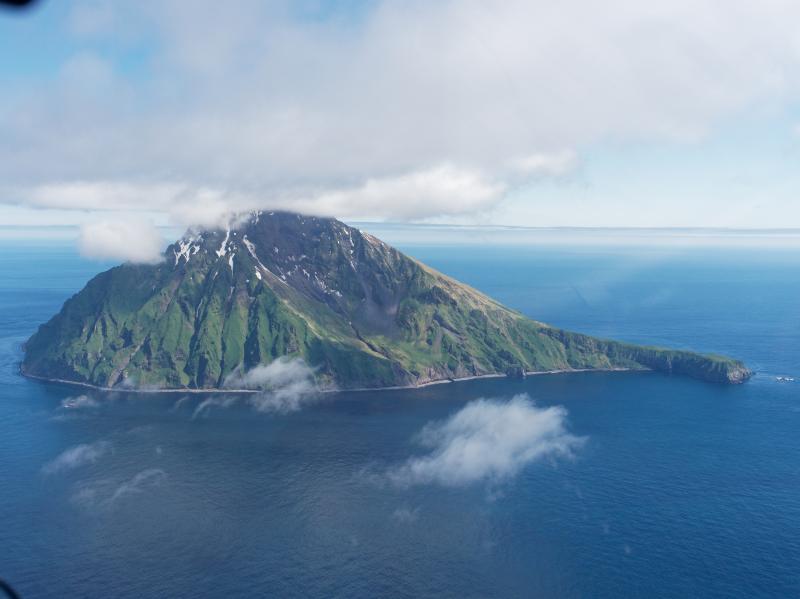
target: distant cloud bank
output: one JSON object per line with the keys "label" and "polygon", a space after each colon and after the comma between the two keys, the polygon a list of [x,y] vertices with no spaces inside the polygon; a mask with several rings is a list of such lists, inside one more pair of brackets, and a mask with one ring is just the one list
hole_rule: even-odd
{"label": "distant cloud bank", "polygon": [[[344,2],[313,17],[283,1],[220,3],[211,0],[125,3],[109,0],[76,0],[49,25],[48,69],[10,78],[0,105],[0,195],[5,202],[50,209],[155,211],[182,223],[216,223],[220,213],[255,208],[289,208],[342,217],[417,219],[482,215],[503,203],[511,192],[538,180],[568,178],[580,161],[582,149],[608,140],[684,143],[703,138],[715,125],[755,105],[790,105],[798,96],[800,9],[796,2],[681,0],[656,4],[631,0],[540,2],[505,0]],[[82,245],[87,255],[146,261],[157,259],[152,245],[143,237],[136,251],[112,241],[131,230],[117,226],[87,230]],[[28,48],[24,38],[9,49],[24,56]]]}

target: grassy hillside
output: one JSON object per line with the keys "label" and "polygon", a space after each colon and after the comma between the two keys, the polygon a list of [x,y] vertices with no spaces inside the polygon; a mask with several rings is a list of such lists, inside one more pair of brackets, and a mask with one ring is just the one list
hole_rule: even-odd
{"label": "grassy hillside", "polygon": [[718,382],[743,382],[750,374],[742,363],[728,358],[626,344],[559,330],[526,318],[469,287],[426,267],[373,237],[333,220],[282,213],[259,213],[235,230],[192,232],[166,250],[164,262],[153,266],[123,264],[95,277],[28,341],[22,370],[28,374],[110,387],[122,385],[167,388],[220,388],[232,372],[266,364],[282,356],[299,356],[315,367],[320,384],[342,388],[414,385],[437,380],[484,374],[576,369],[647,368]]}

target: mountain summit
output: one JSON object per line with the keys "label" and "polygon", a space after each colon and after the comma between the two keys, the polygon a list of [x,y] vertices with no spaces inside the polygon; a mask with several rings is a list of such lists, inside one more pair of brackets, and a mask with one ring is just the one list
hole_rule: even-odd
{"label": "mountain summit", "polygon": [[28,375],[111,388],[121,386],[180,389],[217,389],[229,386],[231,377],[282,357],[301,358],[313,368],[320,386],[344,388],[406,386],[470,376],[582,369],[654,369],[717,382],[744,382],[751,373],[742,363],[718,356],[637,346],[564,331],[527,318],[471,288],[428,267],[371,236],[338,221],[283,212],[257,212],[238,227],[219,230],[192,231],[166,249],[164,261],[156,265],[123,264],[96,276],[28,340],[22,370]]}

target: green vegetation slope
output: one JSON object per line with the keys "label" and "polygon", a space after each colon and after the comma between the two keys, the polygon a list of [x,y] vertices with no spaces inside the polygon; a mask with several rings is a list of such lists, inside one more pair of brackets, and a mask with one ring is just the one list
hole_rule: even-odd
{"label": "green vegetation slope", "polygon": [[471,288],[433,270],[371,236],[335,220],[284,213],[259,213],[234,229],[191,232],[166,250],[164,262],[154,265],[123,264],[96,276],[28,340],[22,369],[25,374],[108,387],[221,388],[229,374],[269,363],[281,356],[300,357],[315,368],[320,384],[342,388],[417,385],[432,381],[496,373],[518,374],[535,371],[626,368],[664,371],[722,383],[741,383],[751,375],[743,363],[723,357],[631,345],[564,331],[527,318]]}

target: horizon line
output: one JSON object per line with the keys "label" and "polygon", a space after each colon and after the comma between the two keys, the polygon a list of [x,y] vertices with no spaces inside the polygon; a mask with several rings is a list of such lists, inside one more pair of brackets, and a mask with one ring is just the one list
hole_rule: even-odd
{"label": "horizon line", "polygon": [[[712,232],[735,233],[789,233],[800,234],[800,227],[751,227],[687,226],[592,226],[570,225],[531,226],[521,225],[486,224],[434,223],[412,223],[397,221],[351,221],[346,219],[336,218],[352,227],[371,226],[405,228],[437,229],[461,229],[465,230],[476,229],[526,231],[611,231],[634,232],[662,231],[675,232]],[[16,224],[9,225],[0,223],[0,230],[30,229],[59,230],[79,229],[81,225],[77,224],[57,225]],[[158,229],[164,230],[189,228],[182,225],[154,225]]]}

